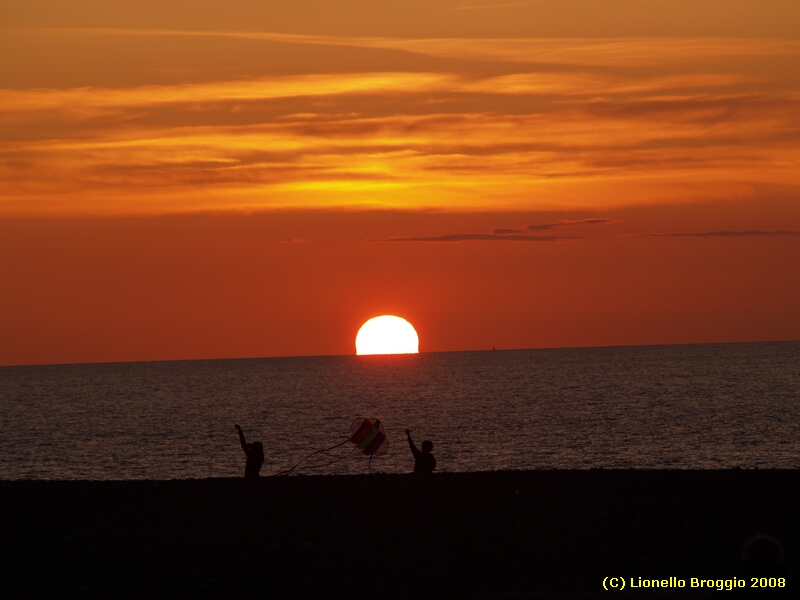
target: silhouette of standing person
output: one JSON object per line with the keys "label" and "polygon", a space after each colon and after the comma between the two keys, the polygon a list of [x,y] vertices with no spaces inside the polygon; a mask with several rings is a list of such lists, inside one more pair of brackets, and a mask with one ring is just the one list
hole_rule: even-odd
{"label": "silhouette of standing person", "polygon": [[234,426],[238,432],[242,448],[247,457],[245,472],[245,478],[252,478],[259,477],[259,472],[264,460],[263,446],[261,442],[254,442],[251,444],[246,443],[245,437],[242,430],[238,424]]}
{"label": "silhouette of standing person", "polygon": [[423,441],[421,452],[412,441],[409,428],[405,430],[411,451],[415,459],[414,473],[421,474],[429,474],[433,472],[436,467],[436,459],[431,453],[433,446],[432,442],[427,440]]}

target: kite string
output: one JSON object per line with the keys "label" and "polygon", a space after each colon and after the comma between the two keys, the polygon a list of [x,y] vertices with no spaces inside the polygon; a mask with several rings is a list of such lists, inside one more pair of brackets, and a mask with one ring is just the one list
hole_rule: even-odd
{"label": "kite string", "polygon": [[341,446],[349,442],[350,442],[350,437],[342,442],[331,447],[324,449],[317,450],[313,452],[304,458],[291,468],[274,474],[274,476],[278,476],[287,475],[291,474],[297,467],[309,458],[317,454],[329,451]]}

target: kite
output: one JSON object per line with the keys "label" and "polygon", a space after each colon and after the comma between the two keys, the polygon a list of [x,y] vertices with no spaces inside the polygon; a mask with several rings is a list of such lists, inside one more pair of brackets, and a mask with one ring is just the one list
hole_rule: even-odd
{"label": "kite", "polygon": [[388,442],[382,425],[379,419],[363,418],[365,419],[355,419],[351,426],[352,437],[348,440],[355,444],[357,449],[362,450],[364,455],[373,456],[380,456],[386,453],[388,449]]}
{"label": "kite", "polygon": [[306,460],[319,453],[326,453],[349,442],[355,444],[354,451],[359,450],[365,455],[370,457],[369,466],[373,456],[380,456],[386,453],[388,449],[388,440],[380,420],[372,418],[356,418],[351,425],[351,437],[335,445],[328,448],[314,451],[291,468],[275,474],[277,476],[290,474]]}

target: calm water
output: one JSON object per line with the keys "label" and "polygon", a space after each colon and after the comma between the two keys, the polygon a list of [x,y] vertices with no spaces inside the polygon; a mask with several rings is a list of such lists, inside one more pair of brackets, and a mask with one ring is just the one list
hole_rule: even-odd
{"label": "calm water", "polygon": [[430,438],[441,470],[636,468],[800,468],[800,343],[781,343],[444,353],[391,357],[320,357],[22,367],[0,368],[0,479],[162,479],[242,476],[245,462],[233,425],[240,423],[250,441],[262,440],[267,457],[262,476],[288,468],[315,449],[326,448],[347,438],[355,417],[380,417],[390,440],[388,453],[371,461],[344,445],[329,456],[319,455],[301,473],[332,473],[407,472],[413,467],[403,430],[409,426],[418,444]]}

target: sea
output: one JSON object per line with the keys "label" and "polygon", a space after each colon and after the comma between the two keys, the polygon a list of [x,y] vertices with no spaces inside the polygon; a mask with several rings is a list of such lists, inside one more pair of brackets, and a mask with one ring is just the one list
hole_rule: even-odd
{"label": "sea", "polygon": [[[290,468],[320,449],[299,465],[292,476],[411,472],[414,465],[404,430],[408,428],[417,446],[430,439],[440,472],[547,469],[800,469],[800,342],[455,352],[386,356],[336,356],[0,367],[0,480],[110,480],[242,477],[246,460],[233,425],[240,424],[249,442],[262,441],[266,458],[260,475],[267,477]],[[383,456],[366,456],[349,442],[353,421],[378,418],[388,439],[388,450]]]}

